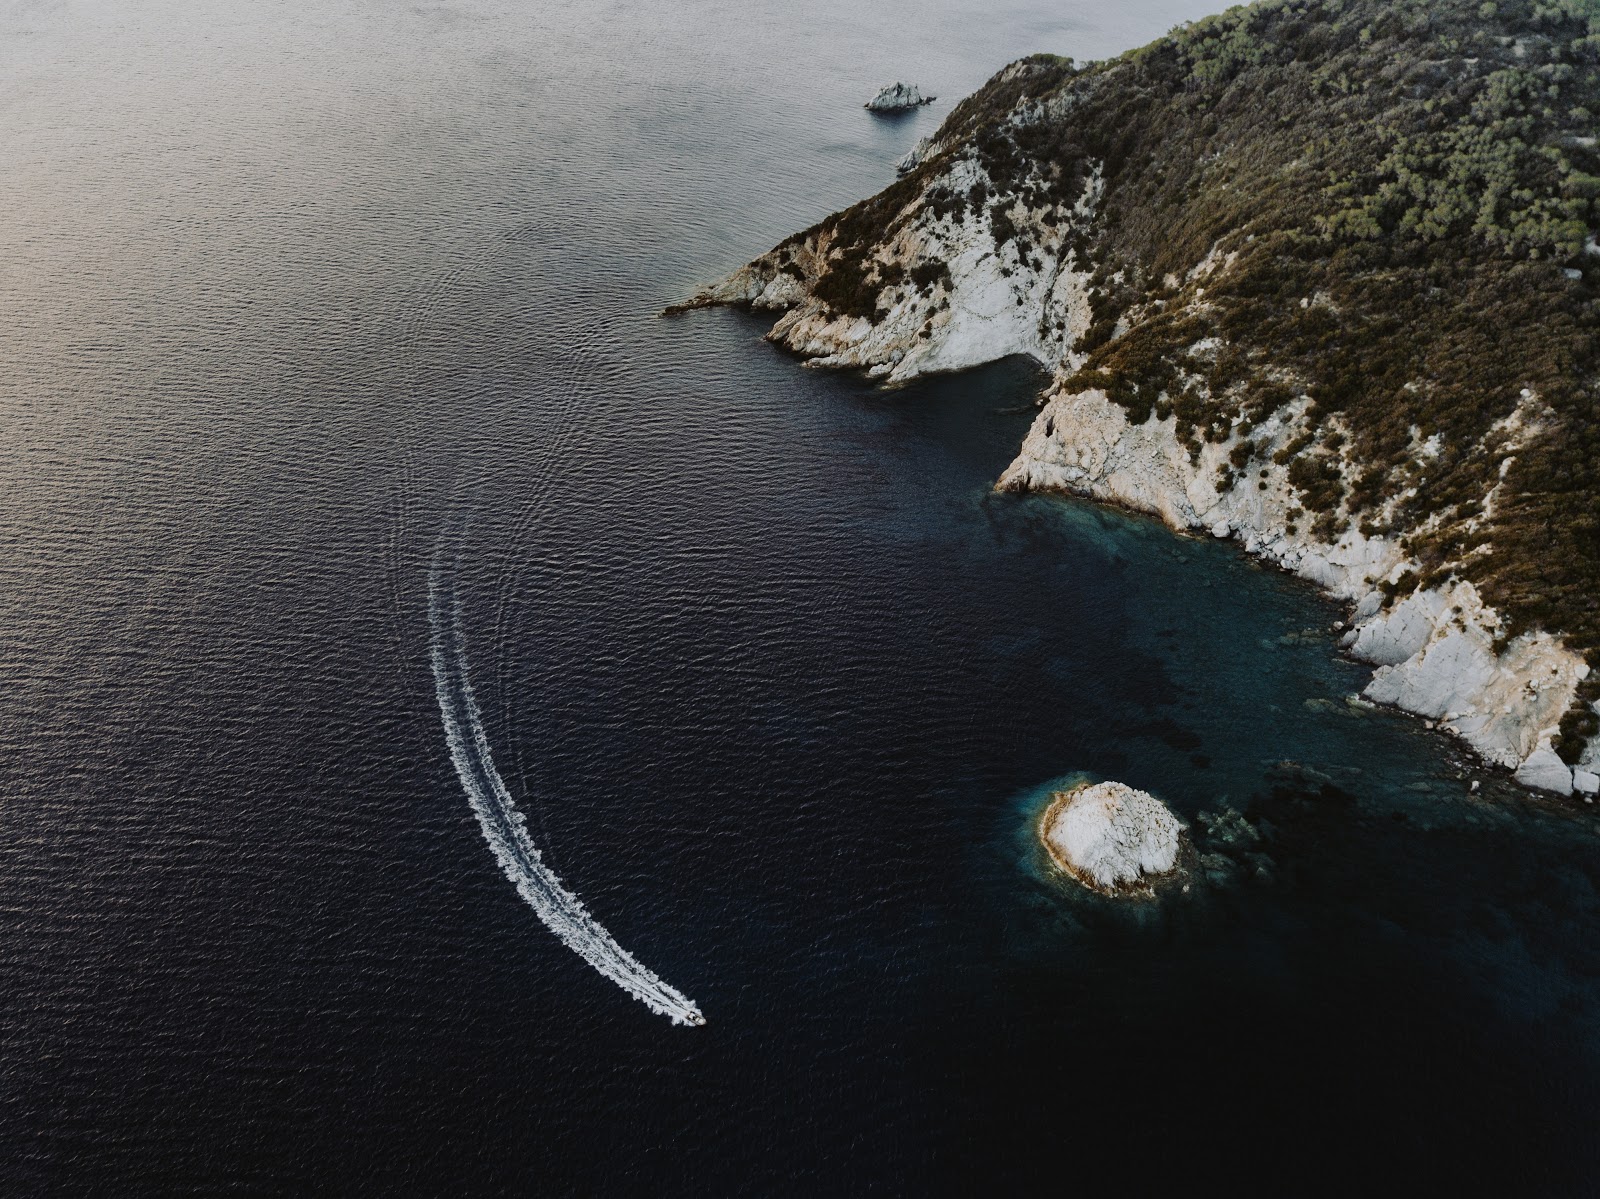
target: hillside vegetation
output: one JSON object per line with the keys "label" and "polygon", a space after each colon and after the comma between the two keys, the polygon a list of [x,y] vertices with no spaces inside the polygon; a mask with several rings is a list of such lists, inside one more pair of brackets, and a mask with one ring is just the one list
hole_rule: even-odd
{"label": "hillside vegetation", "polygon": [[[839,315],[872,315],[885,287],[907,283],[877,256],[915,202],[958,217],[985,208],[998,243],[1013,242],[1023,262],[1033,252],[1013,213],[1066,211],[1098,172],[1103,189],[1092,224],[1070,233],[1073,262],[1091,271],[1092,322],[1073,347],[1068,386],[1102,388],[1136,420],[1172,414],[1187,445],[1238,438],[1224,485],[1253,486],[1251,428],[1302,395],[1312,400],[1304,433],[1278,454],[1301,498],[1306,526],[1330,542],[1348,528],[1399,536],[1422,569],[1391,586],[1397,594],[1456,575],[1470,580],[1506,618],[1505,641],[1534,627],[1558,634],[1600,668],[1600,245],[1600,0],[1269,0],[1190,25],[1115,60],[1085,65],[1043,55],[1015,65],[952,111],[925,162],[890,189],[791,239],[794,246],[821,232],[834,248],[812,292]],[[988,179],[959,194],[938,188],[950,160],[974,153]],[[1574,704],[1559,747],[1570,758],[1597,723],[1588,702]],[[1583,701],[1600,696],[1599,670],[1584,684]],[[939,273],[931,265],[913,284],[935,289]]]}

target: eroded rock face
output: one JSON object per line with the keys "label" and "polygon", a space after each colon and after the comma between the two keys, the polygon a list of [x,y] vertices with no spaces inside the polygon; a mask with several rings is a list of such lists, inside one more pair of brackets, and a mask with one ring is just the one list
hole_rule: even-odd
{"label": "eroded rock face", "polygon": [[893,111],[912,108],[932,102],[936,97],[923,95],[917,86],[896,82],[881,89],[874,98],[865,104],[866,108],[873,111]]}
{"label": "eroded rock face", "polygon": [[1573,775],[1549,748],[1549,738],[1588,669],[1582,658],[1545,632],[1526,633],[1500,644],[1501,617],[1485,606],[1472,583],[1458,580],[1420,590],[1386,609],[1379,587],[1416,567],[1395,537],[1368,536],[1353,527],[1328,544],[1294,516],[1300,498],[1277,454],[1306,428],[1304,401],[1289,405],[1250,432],[1255,463],[1245,484],[1224,489],[1217,482],[1233,451],[1245,439],[1237,433],[1191,454],[1178,437],[1173,416],[1136,425],[1100,391],[1077,392],[1053,389],[1014,461],[998,481],[1001,489],[1071,492],[1154,514],[1175,529],[1238,538],[1249,552],[1302,576],[1355,606],[1343,643],[1352,655],[1377,666],[1365,697],[1424,716],[1465,740],[1487,760],[1516,770],[1518,783],[1570,795]]}
{"label": "eroded rock face", "polygon": [[1042,838],[1056,863],[1084,884],[1106,893],[1120,893],[1174,869],[1184,826],[1155,796],[1120,783],[1110,781],[1079,787],[1056,796],[1039,827]]}
{"label": "eroded rock face", "polygon": [[933,138],[923,137],[896,164],[897,174],[904,175],[914,170],[924,162],[931,158],[938,152],[939,144]]}

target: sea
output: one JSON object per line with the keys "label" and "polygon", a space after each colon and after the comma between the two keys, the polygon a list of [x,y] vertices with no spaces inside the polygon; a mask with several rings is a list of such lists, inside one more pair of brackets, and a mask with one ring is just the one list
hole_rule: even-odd
{"label": "sea", "polygon": [[[1045,378],[1020,359],[887,391],[856,375],[812,370],[763,340],[767,321],[734,311],[660,312],[795,231],[893,181],[895,161],[1006,62],[1035,51],[1104,59],[1209,11],[1200,0],[932,0],[928,4],[703,0],[9,0],[0,6],[0,1192],[9,1195],[960,1195],[1060,1192],[1591,1194],[1600,1160],[1600,825],[1591,806],[1526,794],[1418,720],[1355,702],[1367,669],[1338,655],[1339,606],[1224,544],[1074,499],[996,494]],[[1034,831],[1051,791],[1081,778],[1116,779],[1158,794],[1189,826],[1185,877],[1154,896],[1111,902],[1054,873]],[[938,96],[930,107],[882,118],[861,105],[897,78]]]}

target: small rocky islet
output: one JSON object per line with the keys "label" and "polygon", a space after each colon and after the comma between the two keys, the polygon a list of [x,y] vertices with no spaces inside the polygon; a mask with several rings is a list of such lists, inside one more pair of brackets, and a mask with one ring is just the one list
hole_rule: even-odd
{"label": "small rocky islet", "polygon": [[870,100],[863,106],[870,111],[881,112],[889,112],[906,110],[932,103],[937,97],[923,94],[917,86],[897,81],[884,87]]}
{"label": "small rocky islet", "polygon": [[1157,797],[1119,782],[1107,781],[1096,783],[1083,783],[1055,793],[1038,823],[1038,836],[1057,868],[1096,892],[1112,896],[1149,893],[1152,883],[1176,870],[1185,826]]}

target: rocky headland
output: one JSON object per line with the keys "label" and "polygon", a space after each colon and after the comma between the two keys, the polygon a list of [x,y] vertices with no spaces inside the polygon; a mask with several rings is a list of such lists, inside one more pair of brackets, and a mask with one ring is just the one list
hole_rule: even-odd
{"label": "rocky headland", "polygon": [[1600,148],[1590,129],[1600,110],[1600,2],[1394,3],[1389,0],[1283,0],[1232,10],[1105,63],[1037,56],[1008,66],[905,158],[897,184],[785,241],[685,305],[734,304],[779,314],[769,337],[821,367],[857,368],[890,384],[1021,353],[1052,372],[1036,420],[998,487],[1073,493],[1151,513],[1176,529],[1226,539],[1317,584],[1349,604],[1346,651],[1376,667],[1365,696],[1425,716],[1528,785],[1564,794],[1600,790],[1600,441]]}

